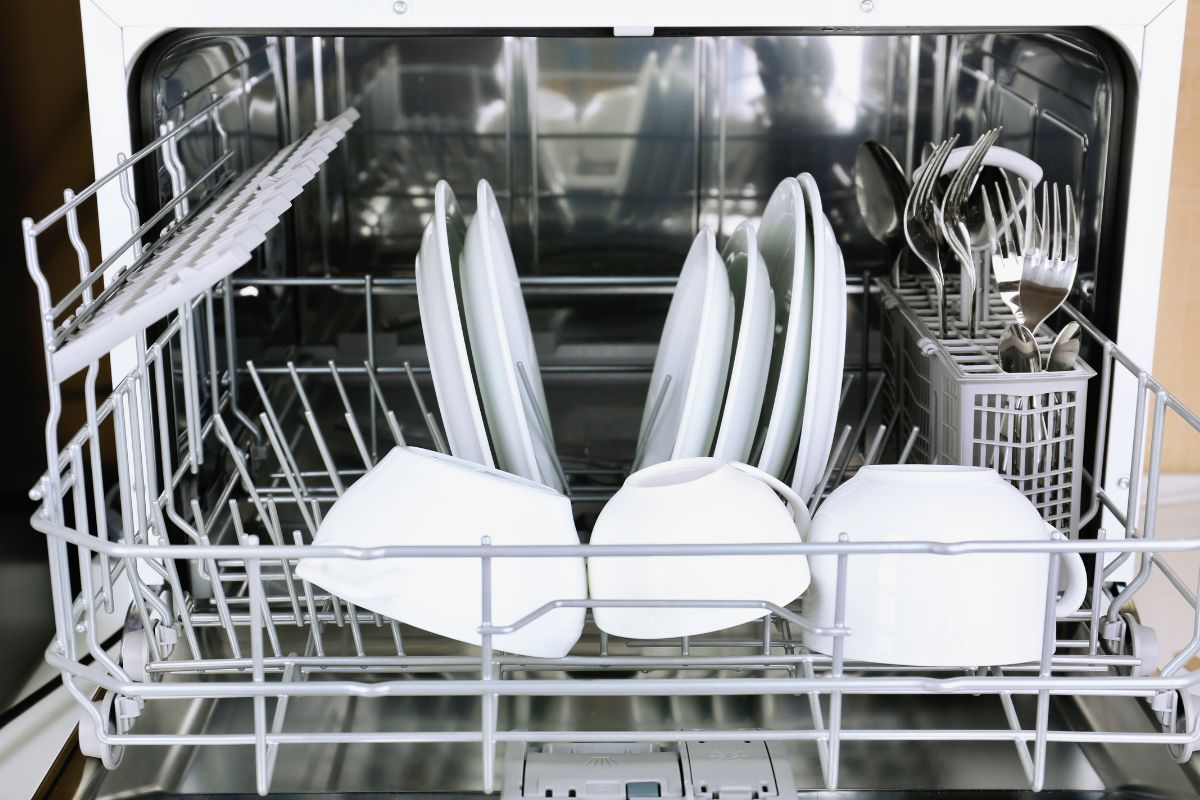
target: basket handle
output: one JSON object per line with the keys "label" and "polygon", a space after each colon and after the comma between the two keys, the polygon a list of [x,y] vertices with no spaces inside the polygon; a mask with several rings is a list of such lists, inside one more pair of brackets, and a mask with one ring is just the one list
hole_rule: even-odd
{"label": "basket handle", "polygon": [[794,520],[802,539],[806,536],[811,522],[811,515],[802,498],[788,485],[774,476],[754,466],[739,462],[728,462],[732,467],[763,482],[783,497],[791,509]]}

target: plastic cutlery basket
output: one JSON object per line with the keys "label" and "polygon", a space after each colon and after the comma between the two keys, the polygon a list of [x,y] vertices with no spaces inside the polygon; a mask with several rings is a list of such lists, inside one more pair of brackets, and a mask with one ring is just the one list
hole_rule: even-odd
{"label": "plastic cutlery basket", "polygon": [[[998,300],[990,304],[974,338],[968,338],[954,319],[948,319],[948,338],[937,338],[938,320],[933,284],[927,279],[906,278],[898,290],[883,280],[875,280],[881,296],[885,376],[883,403],[888,419],[895,415],[897,432],[920,429],[907,460],[914,462],[987,466],[996,470],[1031,500],[1046,521],[1067,535],[1074,535],[1078,527],[1088,382],[1096,373],[1081,360],[1072,371],[1016,374],[1002,372],[996,356],[999,334],[1013,317]],[[947,304],[950,309],[958,308],[958,298],[947,285]],[[1044,357],[1053,339],[1039,335],[1038,341]]]}

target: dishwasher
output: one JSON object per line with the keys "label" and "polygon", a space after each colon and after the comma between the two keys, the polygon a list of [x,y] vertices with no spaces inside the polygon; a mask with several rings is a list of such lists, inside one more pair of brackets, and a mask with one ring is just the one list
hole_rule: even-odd
{"label": "dishwasher", "polygon": [[[1156,538],[1164,438],[1198,436],[1200,419],[1150,375],[1185,4],[888,2],[712,5],[427,2],[158,4],[109,0],[82,3],[97,181],[23,229],[28,272],[37,287],[51,406],[31,528],[47,542],[56,632],[45,656],[78,703],[79,770],[65,797],[381,796],[500,793],[501,797],[763,799],[786,796],[1189,797],[1200,795],[1200,713],[1191,691],[1200,679],[1199,538]],[[489,575],[514,549],[481,543],[409,553],[481,565],[482,646],[464,645],[356,606],[294,574],[331,505],[396,445],[446,449],[418,308],[414,261],[442,179],[473,214],[475,182],[489,180],[512,243],[579,545],[554,552],[587,557],[591,527],[630,471],[660,331],[689,242],[706,227],[723,243],[743,221],[756,222],[780,178],[810,173],[846,265],[846,341],[836,439],[813,506],[870,463],[953,461],[937,443],[952,419],[917,404],[895,365],[906,340],[896,326],[928,322],[891,285],[886,251],[870,237],[855,201],[855,151],[868,138],[889,146],[907,175],[922,163],[922,146],[958,135],[964,144],[994,128],[1000,145],[1038,162],[1047,180],[1075,187],[1080,224],[1078,276],[1056,320],[1080,325],[1085,390],[1043,392],[1040,403],[1071,394],[1071,481],[1053,504],[1063,538],[1025,546],[1039,553],[1079,553],[1087,571],[1087,595],[1078,611],[1047,623],[1040,660],[1004,667],[890,667],[805,648],[795,609],[772,606],[757,621],[704,635],[640,640],[601,633],[589,612],[580,642],[563,658],[522,657],[496,649],[492,638],[522,622],[491,617]],[[843,579],[880,536],[831,544],[801,543],[768,551],[836,559]],[[1161,637],[1142,597],[1157,584],[1171,599],[1158,618],[1184,619],[1191,640]],[[915,545],[931,559],[994,552],[964,523],[962,546]],[[54,239],[77,255],[77,273],[43,270],[39,258]],[[609,555],[701,558],[698,549],[630,546]],[[911,358],[932,363],[946,353],[926,334]],[[66,428],[63,406],[82,403],[83,427]],[[342,554],[364,561],[406,554],[396,548]],[[98,219],[99,254],[80,232]],[[1031,590],[1014,580],[999,605]]]}

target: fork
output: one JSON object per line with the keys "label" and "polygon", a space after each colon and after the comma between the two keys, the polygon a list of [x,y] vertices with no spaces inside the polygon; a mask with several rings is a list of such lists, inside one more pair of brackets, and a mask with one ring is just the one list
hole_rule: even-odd
{"label": "fork", "polygon": [[1080,220],[1075,215],[1073,196],[1069,186],[1064,186],[1065,204],[1060,218],[1059,184],[1055,183],[1052,187],[1042,184],[1042,213],[1036,227],[1038,257],[1025,259],[1019,289],[1019,302],[1024,314],[1026,327],[1033,333],[1065,302],[1073,286],[1077,268]]}
{"label": "fork", "polygon": [[946,325],[944,275],[941,263],[935,215],[938,205],[934,189],[942,168],[957,140],[957,135],[937,146],[923,165],[906,202],[904,213],[904,233],[910,248],[925,265],[935,285],[939,317],[941,338],[946,338]]}
{"label": "fork", "polygon": [[1033,199],[1031,190],[1018,178],[1019,187],[1025,199],[1024,212],[1026,218],[1023,222],[1010,184],[1005,180],[1004,185],[1008,199],[1007,207],[998,182],[993,187],[998,214],[994,211],[985,189],[982,193],[984,214],[989,237],[991,266],[1001,300],[1009,309],[1018,323],[1024,323],[1025,317],[1020,301],[1020,289],[1026,251],[1033,251],[1032,242],[1027,239],[1026,232],[1032,232],[1036,224],[1033,214]]}
{"label": "fork", "polygon": [[1000,128],[994,128],[981,135],[953,176],[935,216],[939,231],[953,254],[961,264],[962,283],[960,288],[963,306],[966,314],[967,334],[969,338],[975,338],[975,305],[974,300],[977,278],[974,260],[971,250],[970,235],[965,223],[964,204],[973,191],[983,166],[983,160],[988,150],[998,138]]}

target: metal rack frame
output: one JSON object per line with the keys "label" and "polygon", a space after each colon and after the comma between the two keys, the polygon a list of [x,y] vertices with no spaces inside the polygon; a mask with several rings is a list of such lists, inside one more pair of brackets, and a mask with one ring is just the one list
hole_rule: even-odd
{"label": "metal rack frame", "polygon": [[[1200,723],[1187,692],[1200,678],[1187,664],[1200,650],[1199,584],[1189,583],[1165,562],[1166,554],[1200,551],[1200,538],[1160,542],[1155,536],[1165,417],[1172,412],[1200,435],[1200,420],[1076,310],[1065,307],[1100,351],[1100,406],[1085,522],[1105,508],[1124,525],[1124,539],[1015,542],[963,541],[958,543],[849,541],[789,545],[493,546],[482,530],[479,546],[355,548],[306,546],[327,506],[378,459],[379,438],[404,444],[404,433],[379,381],[384,373],[412,376],[419,368],[380,367],[371,350],[363,364],[240,363],[231,304],[235,286],[264,286],[294,279],[235,279],[195,295],[157,331],[136,335],[136,362],[103,399],[96,390],[97,360],[83,381],[88,423],[65,441],[58,436],[62,381],[51,366],[60,315],[77,299],[92,303],[91,285],[104,270],[93,268],[78,233],[77,206],[151,153],[165,154],[179,132],[167,134],[44,219],[25,226],[29,271],[38,285],[51,401],[46,430],[47,471],[30,494],[39,504],[30,524],[47,537],[57,633],[46,655],[80,704],[90,743],[108,766],[116,766],[126,745],[254,746],[257,790],[268,791],[279,747],[335,743],[478,742],[486,792],[495,789],[497,745],[506,742],[763,740],[814,742],[827,790],[839,787],[842,743],[856,741],[1011,741],[1032,789],[1044,788],[1049,743],[1165,744],[1182,761],[1200,744]],[[534,659],[496,653],[492,641],[563,607],[596,607],[597,601],[556,600],[520,620],[493,619],[491,575],[496,559],[516,557],[724,557],[734,555],[800,555],[838,560],[834,626],[821,628],[795,611],[756,600],[739,604],[765,612],[754,637],[735,639],[726,634],[671,641],[617,642],[603,636],[563,659]],[[1037,662],[988,670],[958,664],[930,673],[849,662],[844,657],[846,575],[863,556],[1070,552],[1113,556],[1093,559],[1090,603],[1066,621],[1054,616],[1059,559],[1049,556],[1041,653]],[[483,643],[477,654],[409,655],[400,624],[361,610],[293,576],[301,557],[477,559],[481,565]],[[498,710],[502,696],[802,695],[811,708],[812,727],[786,730],[513,730],[500,725]],[[478,730],[287,730],[289,700],[314,696],[461,696],[478,698],[483,718]],[[847,728],[842,717],[844,698],[866,694],[995,696],[1010,723],[1005,729]],[[1194,636],[1158,674],[1130,649],[1130,628],[1122,613],[1155,569],[1165,576],[1195,615]],[[252,704],[253,728],[233,734],[138,732],[134,723],[147,703],[200,697]],[[1104,491],[1101,477],[1114,375],[1124,371],[1136,378],[1139,394],[1129,503],[1122,508]],[[1160,731],[1059,729],[1050,725],[1050,699],[1059,695],[1139,697],[1159,716]],[[80,257],[82,288],[56,302],[37,262],[37,236],[62,220]],[[309,395],[308,376],[328,376],[362,467],[339,467]],[[886,427],[866,441],[877,384],[858,423],[844,427],[825,481],[837,485],[855,465],[877,458]],[[559,678],[562,671],[740,669],[738,677]],[[97,632],[100,618],[126,596],[132,603],[120,660],[101,646]],[[301,285],[345,289],[362,285],[370,344],[376,291],[408,286],[367,276],[353,279],[304,278]],[[614,601],[604,604],[660,608],[728,607],[728,601]],[[829,657],[806,651],[792,626],[834,637]],[[1144,516],[1139,504],[1144,433],[1153,408]],[[262,409],[257,415],[236,395],[240,375],[250,378]],[[199,492],[198,472],[213,461],[226,468],[219,484]],[[592,285],[550,279],[526,283],[529,291],[578,290]],[[1109,581],[1115,570],[1128,559],[1138,562],[1137,576],[1122,587]],[[279,383],[300,405],[295,413],[281,413],[271,398]],[[286,651],[280,629],[295,628],[307,640],[303,652]],[[322,636],[329,626],[350,628],[352,651]],[[1032,725],[1017,713],[1016,695],[1037,699]],[[122,524],[111,527],[106,496],[116,486]],[[102,463],[101,450],[112,446],[116,475]],[[120,251],[138,252],[143,234],[137,232]],[[90,682],[104,691],[98,703],[84,686]],[[190,194],[185,190],[167,208],[179,210]],[[368,644],[391,639],[386,655]],[[663,292],[659,282],[633,290]],[[351,379],[365,392],[346,391]]]}

